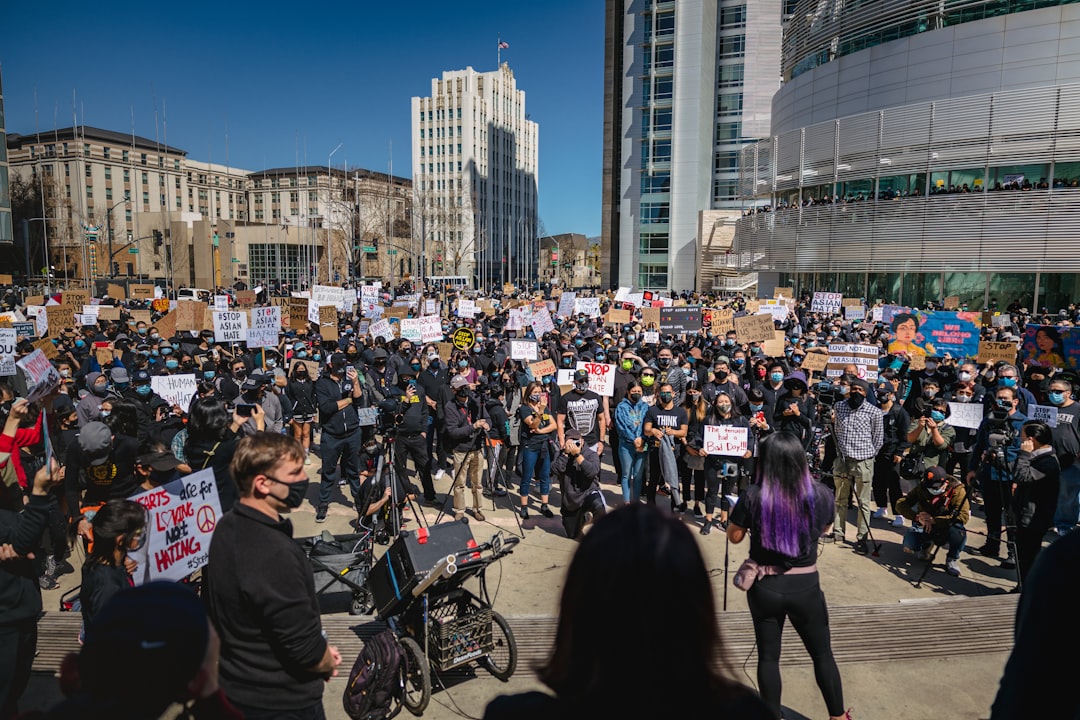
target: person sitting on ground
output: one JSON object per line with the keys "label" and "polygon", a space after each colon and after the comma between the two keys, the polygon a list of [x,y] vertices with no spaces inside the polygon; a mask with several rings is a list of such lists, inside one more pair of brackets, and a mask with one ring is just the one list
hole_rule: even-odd
{"label": "person sitting on ground", "polygon": [[[717,713],[727,720],[766,720],[773,717],[755,692],[735,681],[732,668],[722,659],[724,644],[718,628],[712,588],[700,549],[686,525],[649,505],[630,502],[600,518],[580,544],[571,563],[562,594],[553,654],[538,672],[541,680],[554,694],[534,692],[496,697],[486,708],[483,720],[537,720],[556,717],[571,720],[599,717],[634,719],[701,717]],[[679,678],[683,691],[674,691],[668,682],[646,683],[627,693],[625,668],[660,657],[665,658],[665,675]],[[640,623],[640,619],[661,610],[686,621],[688,631],[675,633],[663,623]],[[633,632],[610,633],[599,639],[594,632],[600,625],[637,629]]]}
{"label": "person sitting on ground", "polygon": [[917,486],[897,502],[897,511],[915,524],[905,532],[903,549],[908,553],[915,553],[919,559],[930,559],[930,543],[949,546],[946,558],[946,570],[949,575],[959,576],[961,572],[958,561],[966,542],[966,532],[965,525],[970,516],[970,506],[964,485],[956,477],[947,476],[942,466],[932,466],[927,470],[923,479]]}
{"label": "person sitting on ground", "polygon": [[599,487],[600,457],[585,443],[581,433],[573,428],[567,428],[561,451],[552,464],[552,471],[556,473],[562,498],[560,510],[564,527],[569,538],[578,539],[586,523],[586,514],[591,512],[594,518],[602,517],[607,512],[607,506]]}

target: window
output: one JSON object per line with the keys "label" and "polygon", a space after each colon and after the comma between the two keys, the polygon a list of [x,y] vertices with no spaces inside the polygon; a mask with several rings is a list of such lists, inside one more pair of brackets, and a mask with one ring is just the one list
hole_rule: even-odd
{"label": "window", "polygon": [[671,69],[674,65],[674,47],[671,43],[662,45],[654,45],[644,51],[644,70],[647,75],[653,69]]}
{"label": "window", "polygon": [[741,121],[735,121],[733,122],[721,122],[717,124],[716,141],[719,144],[737,140],[741,137]]}
{"label": "window", "polygon": [[86,165],[85,170],[85,175],[88,179],[92,177],[92,166],[90,165]]}
{"label": "window", "polygon": [[125,163],[129,162],[129,151],[127,150],[123,150],[122,153],[122,161]]}
{"label": "window", "polygon": [[641,207],[641,223],[663,223],[668,222],[670,214],[670,202],[662,201],[664,202],[642,202]]}
{"label": "window", "polygon": [[642,164],[655,163],[666,163],[671,161],[672,143],[670,139],[647,139],[642,141]]}
{"label": "window", "polygon": [[669,234],[666,232],[641,232],[639,240],[639,250],[641,254],[667,254],[669,250]]}
{"label": "window", "polygon": [[721,30],[740,28],[746,26],[746,5],[734,7],[725,7],[720,9]]}
{"label": "window", "polygon": [[104,147],[103,150],[103,155],[104,159],[108,160],[110,157],[110,148],[108,147]]}
{"label": "window", "polygon": [[[646,105],[652,102],[670,102],[673,97],[673,78],[669,76],[653,78],[651,82],[647,78],[645,84],[646,94],[645,101]],[[652,91],[650,96],[650,87]]]}
{"label": "window", "polygon": [[113,199],[113,195],[112,188],[106,188],[106,200],[111,200]]}
{"label": "window", "polygon": [[146,164],[147,166],[147,154],[142,152],[141,157],[141,164],[145,166]]}
{"label": "window", "polygon": [[717,113],[718,117],[722,117],[730,115],[736,115],[741,113],[743,106],[743,93],[725,93],[717,96]]}
{"label": "window", "polygon": [[737,181],[733,180],[721,180],[719,179],[714,181],[713,190],[713,202],[729,202],[738,199],[738,194]]}
{"label": "window", "polygon": [[105,166],[104,169],[104,176],[106,180],[110,180],[112,179],[111,172],[111,166]]}
{"label": "window", "polygon": [[722,65],[718,68],[718,88],[733,87],[738,87],[742,85],[744,80],[744,66],[741,62],[740,64]]}
{"label": "window", "polygon": [[641,191],[643,194],[654,193],[666,193],[670,191],[670,173],[666,171],[661,172],[642,173],[641,184]]}
{"label": "window", "polygon": [[739,151],[722,151],[715,154],[714,165],[714,172],[728,172],[737,171],[739,166]]}
{"label": "window", "polygon": [[643,289],[666,289],[668,284],[667,263],[652,264],[641,263],[639,267],[639,275],[638,286]]}
{"label": "window", "polygon": [[739,35],[719,38],[719,58],[736,57],[742,57],[745,51],[745,35]]}
{"label": "window", "polygon": [[84,157],[91,157],[91,148],[90,144],[84,144]]}
{"label": "window", "polygon": [[674,36],[675,24],[675,15],[671,10],[666,12],[659,12],[646,16],[646,27],[645,38],[646,42],[650,42],[654,39],[669,37]]}

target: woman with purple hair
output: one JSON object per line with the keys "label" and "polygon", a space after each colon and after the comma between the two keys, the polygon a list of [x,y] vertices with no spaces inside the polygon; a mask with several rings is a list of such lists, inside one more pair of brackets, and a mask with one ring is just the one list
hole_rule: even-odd
{"label": "woman with purple hair", "polygon": [[816,567],[817,539],[831,531],[834,511],[832,490],[811,478],[803,447],[798,437],[792,433],[780,432],[765,438],[760,444],[754,483],[745,490],[731,512],[727,535],[730,541],[738,544],[750,533],[749,557],[759,565],[756,581],[749,588],[747,598],[753,620],[758,650],[757,680],[761,696],[777,719],[781,718],[781,678],[779,666],[782,633],[785,622],[789,617],[813,661],[815,675],[831,720],[851,719],[844,707],[841,677],[832,652],[827,608]]}

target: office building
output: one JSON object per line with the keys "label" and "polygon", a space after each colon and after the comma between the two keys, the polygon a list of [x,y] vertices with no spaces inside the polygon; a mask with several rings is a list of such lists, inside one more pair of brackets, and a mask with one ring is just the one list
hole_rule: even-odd
{"label": "office building", "polygon": [[605,284],[660,290],[724,289],[728,247],[719,240],[732,234],[713,230],[734,222],[739,213],[738,182],[740,150],[745,144],[767,136],[770,126],[771,96],[778,86],[782,11],[781,1],[750,2],[733,0],[607,0],[606,7],[603,210],[602,227],[602,274]]}
{"label": "office building", "polygon": [[783,34],[783,85],[773,99],[771,137],[743,150],[739,192],[759,210],[738,221],[734,249],[742,270],[759,272],[762,293],[777,285],[793,285],[799,292],[818,289],[912,305],[954,296],[973,309],[1017,302],[1024,307],[1057,309],[1080,296],[1080,203],[1080,5],[1068,2],[904,3],[868,2],[847,5],[800,0]]}
{"label": "office building", "polygon": [[7,160],[6,127],[3,100],[2,75],[0,75],[0,244],[13,244],[13,230],[9,182],[9,169]]}
{"label": "office building", "polygon": [[444,72],[441,78],[432,79],[430,97],[412,97],[412,172],[415,198],[414,231],[421,241],[426,275],[462,275],[471,277],[482,287],[500,286],[506,282],[523,283],[537,279],[538,126],[526,113],[525,97],[507,63],[503,63],[496,71],[478,72],[472,68]]}

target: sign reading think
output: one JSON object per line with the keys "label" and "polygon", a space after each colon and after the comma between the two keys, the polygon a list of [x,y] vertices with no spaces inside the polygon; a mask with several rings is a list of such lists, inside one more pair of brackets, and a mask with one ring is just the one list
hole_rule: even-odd
{"label": "sign reading think", "polygon": [[471,328],[461,327],[455,330],[452,337],[452,342],[455,347],[461,350],[470,350],[475,343],[475,333]]}
{"label": "sign reading think", "polygon": [[150,580],[180,581],[207,564],[210,541],[215,528],[222,515],[213,469],[205,469],[131,497],[149,511],[147,548],[148,576]]}
{"label": "sign reading think", "polygon": [[576,370],[585,369],[589,376],[589,389],[604,397],[611,397],[614,393],[614,386],[616,365],[612,364],[589,362],[578,362],[576,365]]}
{"label": "sign reading think", "polygon": [[765,342],[773,339],[775,330],[772,315],[767,313],[735,317],[733,321],[739,343]]}
{"label": "sign reading think", "polygon": [[239,311],[214,311],[213,316],[213,323],[215,342],[222,343],[237,343],[246,341],[246,314]]}
{"label": "sign reading think", "polygon": [[839,312],[843,299],[842,293],[824,292],[815,292],[812,298],[811,311],[816,312],[833,314]]}
{"label": "sign reading think", "polygon": [[708,455],[716,455],[741,457],[748,451],[748,428],[743,427],[704,425],[704,443],[703,448]]}
{"label": "sign reading think", "polygon": [[151,377],[151,385],[153,392],[165,400],[170,407],[176,405],[186,412],[190,405],[191,401],[197,390],[196,380],[194,374],[181,374],[177,375],[156,375]]}

